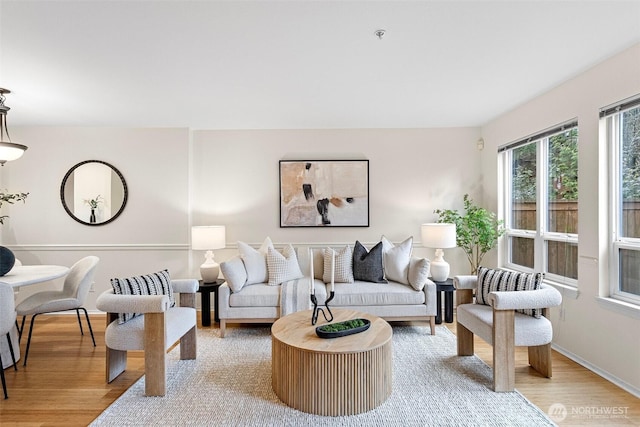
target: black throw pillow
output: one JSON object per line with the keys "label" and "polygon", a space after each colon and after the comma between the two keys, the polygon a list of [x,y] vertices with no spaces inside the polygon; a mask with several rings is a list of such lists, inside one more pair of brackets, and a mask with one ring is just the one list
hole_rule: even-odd
{"label": "black throw pillow", "polygon": [[378,283],[389,283],[384,279],[383,258],[383,247],[382,242],[377,243],[369,252],[358,240],[355,243],[353,254],[353,267],[354,279],[357,280]]}

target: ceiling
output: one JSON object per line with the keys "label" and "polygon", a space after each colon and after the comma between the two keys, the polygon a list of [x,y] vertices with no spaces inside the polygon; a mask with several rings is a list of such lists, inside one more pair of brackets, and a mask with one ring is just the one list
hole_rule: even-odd
{"label": "ceiling", "polygon": [[[186,127],[200,129],[409,128],[479,126],[640,41],[640,1],[304,1],[146,1],[58,1],[0,0],[0,86],[12,90],[5,103],[12,108],[8,118],[9,128],[16,125],[151,127]],[[374,33],[379,29],[387,30],[381,40]]]}

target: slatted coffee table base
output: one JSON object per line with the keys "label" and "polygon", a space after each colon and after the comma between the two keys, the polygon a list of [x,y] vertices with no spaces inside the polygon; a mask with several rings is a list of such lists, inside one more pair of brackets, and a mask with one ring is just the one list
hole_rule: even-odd
{"label": "slatted coffee table base", "polygon": [[[304,349],[282,341],[272,333],[272,384],[274,392],[286,405],[304,412],[321,415],[331,416],[352,415],[368,411],[377,407],[389,397],[392,391],[392,342],[390,338],[382,344],[363,351],[343,352]],[[340,340],[357,339],[356,335],[335,339]]]}

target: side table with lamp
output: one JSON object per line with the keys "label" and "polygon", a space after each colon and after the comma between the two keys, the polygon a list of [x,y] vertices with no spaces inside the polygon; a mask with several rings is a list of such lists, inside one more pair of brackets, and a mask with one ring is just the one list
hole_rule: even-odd
{"label": "side table with lamp", "polygon": [[441,293],[445,292],[445,322],[449,323],[453,323],[453,294],[455,290],[453,283],[453,279],[449,278],[450,266],[444,259],[444,253],[443,249],[456,247],[456,225],[452,223],[426,223],[421,226],[422,243],[424,247],[435,248],[435,257],[431,262],[431,280],[436,283],[437,291],[437,311],[435,323],[442,324],[442,300]]}
{"label": "side table with lamp", "polygon": [[211,326],[211,320],[210,293],[214,292],[214,306],[215,314],[214,320],[219,323],[218,300],[218,296],[217,291],[220,285],[224,283],[225,279],[219,279],[219,264],[214,261],[213,249],[223,249],[226,245],[226,235],[224,226],[193,226],[191,230],[191,246],[193,250],[205,250],[205,261],[200,267],[200,272],[202,280],[199,281],[199,286],[198,291],[201,295],[202,326]]}

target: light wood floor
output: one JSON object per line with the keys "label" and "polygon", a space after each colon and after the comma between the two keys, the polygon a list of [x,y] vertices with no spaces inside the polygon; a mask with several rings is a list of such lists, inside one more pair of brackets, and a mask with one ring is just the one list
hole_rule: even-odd
{"label": "light wood floor", "polygon": [[[54,316],[39,316],[36,322],[27,367],[23,367],[20,360],[17,372],[10,368],[5,370],[9,396],[8,400],[0,400],[0,425],[5,426],[83,426],[88,424],[139,378],[143,375],[143,353],[130,353],[127,371],[109,385],[104,382],[104,336],[105,317],[101,315],[91,315],[97,346],[93,347],[85,326],[85,336],[80,336],[75,316],[58,315]],[[527,366],[526,349],[518,349],[516,353],[516,388],[533,403],[546,412],[552,404],[563,404],[568,414],[564,421],[558,422],[559,426],[587,425],[591,426],[614,425],[640,426],[640,400],[554,351],[553,356],[553,367],[554,375],[552,379],[542,378]],[[476,354],[491,365],[491,347],[480,340],[476,340]],[[615,410],[619,415],[603,415],[594,413]],[[455,333],[455,324],[447,324],[449,328]],[[22,355],[26,344],[26,338],[21,345]]]}

